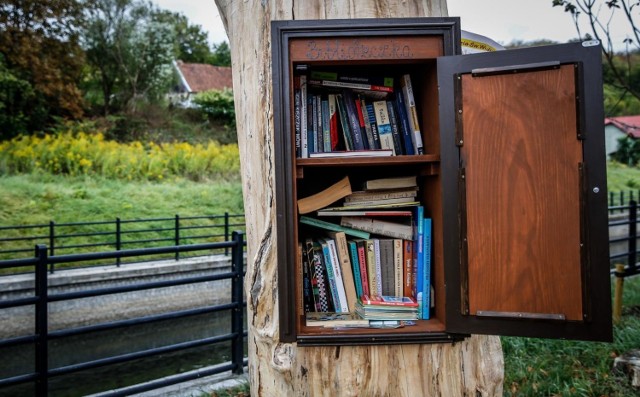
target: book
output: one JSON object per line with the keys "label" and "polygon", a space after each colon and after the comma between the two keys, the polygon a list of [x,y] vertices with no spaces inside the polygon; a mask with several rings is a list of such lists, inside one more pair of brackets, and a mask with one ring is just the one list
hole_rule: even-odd
{"label": "book", "polygon": [[306,104],[307,102],[306,111],[307,137],[307,154],[313,153],[315,150],[315,141],[316,139],[314,133],[313,125],[313,121],[315,118],[314,114],[313,107],[314,96],[309,94],[307,90],[307,96]]}
{"label": "book", "polygon": [[341,151],[335,151],[319,153],[311,153],[310,158],[328,158],[351,157],[387,157],[393,155],[393,150],[387,150],[377,149],[375,150],[363,150]]}
{"label": "book", "polygon": [[387,98],[393,91],[393,87],[389,87],[370,84],[329,80],[311,79],[308,80],[308,84],[313,86],[345,89],[366,95],[372,98],[380,99]]}
{"label": "book", "polygon": [[[418,303],[422,303],[424,289],[423,288],[424,257],[423,255],[424,249],[424,222],[422,221],[424,218],[424,206],[419,206],[415,208],[415,214],[413,219],[415,234],[415,258],[414,256],[416,278],[414,295]],[[422,317],[422,307],[420,304],[418,311],[420,317]]]}
{"label": "book", "polygon": [[371,240],[373,240],[374,253],[375,263],[375,276],[377,281],[376,284],[377,285],[376,294],[381,295],[382,293],[382,270],[380,252],[380,248],[379,239],[375,238]]}
{"label": "book", "polygon": [[357,298],[363,295],[362,276],[360,271],[360,267],[358,251],[356,242],[350,239],[347,243],[349,248],[349,252],[353,273],[354,282],[356,291],[356,298]]}
{"label": "book", "polygon": [[343,96],[340,94],[336,94],[336,100],[339,118],[341,125],[343,134],[343,138],[345,143],[345,150],[350,151],[355,150],[353,142],[351,136],[350,126],[349,125],[347,113]]}
{"label": "book", "polygon": [[417,187],[410,187],[408,188],[381,190],[369,191],[354,191],[349,195],[344,197],[345,202],[353,202],[377,200],[383,200],[395,198],[410,198],[413,200],[417,195]]}
{"label": "book", "polygon": [[394,150],[396,155],[403,155],[404,153],[402,142],[402,139],[394,106],[394,102],[390,101],[386,101],[389,118],[389,122],[391,126],[392,138],[393,138]]}
{"label": "book", "polygon": [[407,116],[412,134],[412,141],[415,154],[424,154],[424,151],[421,133],[417,113],[416,105],[410,75],[406,74],[401,77],[401,87]]}
{"label": "book", "polygon": [[344,177],[344,178],[323,190],[310,196],[298,199],[298,212],[301,214],[306,214],[317,210],[327,206],[351,194],[352,193],[350,181],[348,176]]}
{"label": "book", "polygon": [[295,139],[296,157],[301,159],[302,155],[301,130],[301,113],[302,109],[301,104],[301,99],[300,76],[296,75],[293,80],[294,90],[294,121]]}
{"label": "book", "polygon": [[336,232],[341,231],[350,236],[358,238],[362,238],[366,239],[370,237],[370,233],[346,227],[336,224],[309,217],[304,215],[300,217],[300,223],[310,226]]}
{"label": "book", "polygon": [[414,266],[413,247],[414,245],[412,240],[403,240],[403,260],[404,266],[403,277],[404,285],[403,292],[403,296],[409,296],[414,297],[413,294],[415,282],[415,273],[413,272]]}
{"label": "book", "polygon": [[404,307],[405,308],[417,308],[418,304],[416,300],[411,297],[382,296],[382,295],[363,295],[358,301],[364,306],[382,306],[398,308]]}
{"label": "book", "polygon": [[421,203],[417,201],[410,201],[414,198],[394,198],[396,199],[376,200],[367,201],[349,202],[345,202],[343,207],[328,207],[323,210],[335,210],[335,211],[351,209],[372,209],[395,208],[400,208],[416,206]]}
{"label": "book", "polygon": [[422,319],[430,319],[431,295],[431,259],[432,237],[432,222],[431,218],[423,218],[423,252],[424,260],[423,258],[424,265],[422,277],[423,290],[422,299]]}
{"label": "book", "polygon": [[330,126],[329,103],[328,99],[321,99],[321,127],[323,139],[323,152],[332,152],[332,146]]}
{"label": "book", "polygon": [[308,238],[309,239],[305,239],[305,250],[307,254],[307,259],[311,266],[313,272],[313,276],[316,280],[318,291],[318,295],[316,299],[316,311],[320,311],[325,312],[330,311],[333,307],[333,303],[330,297],[330,292],[328,288],[328,282],[324,268],[324,265],[322,261],[321,254],[317,249],[312,240]]}
{"label": "book", "polygon": [[393,222],[376,218],[368,217],[362,217],[358,216],[354,217],[350,216],[342,216],[340,223],[341,226],[363,231],[383,236],[402,239],[414,239],[414,232],[411,224],[407,223]]}
{"label": "book", "polygon": [[391,217],[404,216],[411,216],[412,212],[408,210],[389,210],[367,209],[356,209],[334,210],[331,209],[327,210],[319,210],[317,213],[318,216],[381,216],[386,217],[393,216]]}
{"label": "book", "polygon": [[388,149],[393,150],[395,156],[395,148],[393,142],[392,131],[390,123],[389,116],[386,104],[386,101],[374,101],[373,104],[376,119],[376,123],[379,136],[380,144],[382,149]]}
{"label": "book", "polygon": [[378,285],[379,281],[378,272],[376,268],[376,257],[374,239],[367,239],[365,247],[366,247],[366,256],[367,272],[369,292],[371,294],[378,294]]}
{"label": "book", "polygon": [[319,312],[306,313],[306,326],[333,327],[362,326],[369,326],[369,321],[354,313],[341,313]]}
{"label": "book", "polygon": [[314,132],[316,139],[315,148],[316,146],[316,152],[323,152],[325,147],[325,141],[322,124],[323,120],[322,115],[322,99],[320,94],[316,94],[314,98],[314,105],[315,119]]}
{"label": "book", "polygon": [[[373,141],[373,137],[371,133],[370,125],[365,122],[365,116],[366,108],[363,109],[363,102],[364,100],[360,95],[353,99],[355,100],[355,105],[361,132],[363,132],[363,139],[366,149],[375,149],[375,144]],[[368,115],[366,116],[367,120],[368,120]]]}
{"label": "book", "polygon": [[327,275],[329,289],[335,312],[343,312],[337,278],[334,272],[335,267],[333,263],[329,246],[326,242],[321,239],[314,240],[314,247],[318,248],[322,254],[322,259]]}
{"label": "book", "polygon": [[397,189],[402,188],[417,187],[417,179],[415,175],[405,176],[385,178],[375,179],[366,181],[361,187],[365,190]]}
{"label": "book", "polygon": [[343,90],[342,96],[344,100],[345,107],[348,124],[350,129],[353,146],[352,150],[363,150],[367,149],[364,139],[364,133],[363,129],[361,130],[358,114],[355,104],[355,100],[352,92],[348,90]]}
{"label": "book", "polygon": [[298,243],[297,254],[300,259],[301,263],[302,276],[303,284],[303,304],[299,307],[302,307],[304,312],[306,313],[311,311],[315,311],[315,306],[312,302],[312,297],[311,276],[308,270],[308,263],[303,253],[302,243]]}
{"label": "book", "polygon": [[308,149],[308,131],[307,112],[308,114],[307,105],[307,75],[299,75],[300,93],[300,130],[301,150],[300,157],[304,158],[308,157],[309,150]]}
{"label": "book", "polygon": [[404,268],[403,259],[403,241],[406,240],[398,239],[393,239],[393,258],[394,280],[394,296],[403,296],[404,287],[403,278],[403,272]]}
{"label": "book", "polygon": [[359,297],[364,294],[370,294],[368,273],[367,254],[367,240],[360,239],[355,241],[358,255],[358,260],[360,268],[360,273],[362,288],[362,293],[357,296]]}
{"label": "book", "polygon": [[347,241],[346,236],[344,232],[329,232],[329,234],[334,240],[341,272],[344,289],[346,297],[349,312],[354,311],[357,298],[355,278],[350,256],[350,250]]}
{"label": "book", "polygon": [[397,91],[396,94],[396,100],[395,98],[397,113],[397,119],[400,131],[402,137],[403,147],[406,155],[415,155],[415,150],[413,146],[412,133],[409,124],[406,112],[406,108],[404,99],[401,91]]}
{"label": "book", "polygon": [[[336,243],[334,239],[327,238],[320,240],[325,242],[329,249],[329,253],[334,276],[335,278],[337,291],[341,312],[348,312],[350,311],[345,282],[346,280],[345,275],[343,272],[343,268]],[[355,306],[355,290],[353,293],[353,303]],[[350,263],[347,269],[350,275],[351,274]],[[349,279],[353,285],[352,275]]]}
{"label": "book", "polygon": [[310,75],[311,78],[318,80],[326,80],[339,81],[349,83],[363,84],[386,87],[385,91],[393,92],[394,88],[394,81],[393,77],[386,77],[374,75],[360,75],[356,76],[332,71],[325,71],[313,70]]}
{"label": "book", "polygon": [[366,103],[366,112],[368,116],[368,124],[370,125],[371,133],[373,140],[376,149],[381,149],[381,145],[379,137],[379,133],[377,125],[375,115],[375,111],[372,103]]}
{"label": "book", "polygon": [[327,98],[328,104],[329,121],[329,125],[331,145],[331,151],[333,152],[338,149],[339,142],[338,119],[336,99],[336,94],[328,94]]}
{"label": "book", "polygon": [[387,296],[396,296],[395,291],[395,273],[394,264],[393,239],[379,239],[380,258],[381,278],[380,276],[381,284],[381,294]]}

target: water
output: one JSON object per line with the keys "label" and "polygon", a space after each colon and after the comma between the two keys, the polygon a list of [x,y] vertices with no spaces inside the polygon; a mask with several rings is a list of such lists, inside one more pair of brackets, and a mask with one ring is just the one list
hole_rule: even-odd
{"label": "water", "polygon": [[[196,316],[128,327],[113,331],[104,331],[49,341],[49,367],[54,368],[132,352],[230,333],[231,329],[231,315],[227,312]],[[209,346],[194,348],[144,359],[92,369],[49,379],[49,397],[68,397],[85,395],[132,385],[204,367],[229,361],[231,352],[231,341]],[[32,345],[0,349],[0,379],[34,371],[34,350]],[[0,389],[0,397],[34,396],[33,385],[29,384]]]}

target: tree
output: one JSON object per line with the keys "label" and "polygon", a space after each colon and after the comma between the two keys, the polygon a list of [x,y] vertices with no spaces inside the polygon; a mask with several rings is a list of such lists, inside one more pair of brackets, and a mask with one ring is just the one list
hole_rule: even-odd
{"label": "tree", "polygon": [[[579,37],[586,39],[594,38],[602,43],[605,62],[605,82],[612,84],[617,88],[622,90],[623,95],[627,93],[640,100],[640,78],[637,66],[637,56],[632,58],[631,53],[640,51],[640,29],[635,20],[637,8],[640,4],[637,0],[552,0],[552,6],[557,7],[564,7],[564,11],[571,14]],[[614,51],[614,41],[611,30],[614,17],[620,13],[624,14],[623,19],[628,29],[628,35],[623,41],[627,48],[626,56],[622,56]],[[589,33],[582,35],[580,22],[582,16],[586,16]]]}
{"label": "tree", "polygon": [[[83,103],[81,93],[77,86],[80,80],[84,59],[79,43],[79,26],[82,21],[82,6],[77,0],[44,1],[30,0],[7,0],[0,3],[0,53],[3,57],[3,75],[4,83],[22,81],[18,84],[12,84],[11,92],[7,91],[4,94],[12,96],[11,103],[3,102],[3,111],[10,109],[22,113],[20,125],[14,124],[15,129],[2,131],[2,137],[6,138],[16,134],[43,128],[56,117],[77,118],[83,114]],[[19,104],[18,97],[28,98],[28,103]],[[6,101],[8,96],[3,96],[2,100]]]}
{"label": "tree", "polygon": [[175,58],[190,63],[211,63],[213,55],[209,46],[207,33],[203,31],[201,25],[190,25],[188,19],[183,14],[170,12],[171,11],[162,10],[156,13],[155,20],[167,23],[173,27],[175,35]]}
{"label": "tree", "polygon": [[153,101],[161,97],[168,87],[173,78],[171,64],[173,60],[175,35],[173,27],[163,20],[163,15],[152,4],[136,0],[92,0],[87,5],[87,23],[83,32],[83,45],[86,50],[88,63],[93,70],[91,77],[99,82],[102,93],[102,105],[104,115],[133,106],[134,99],[142,98]]}
{"label": "tree", "polygon": [[231,54],[228,42],[224,41],[213,45],[213,51],[209,63],[216,66],[231,66]]}
{"label": "tree", "polygon": [[299,1],[241,2],[216,0],[229,40],[234,78],[234,91],[238,140],[242,162],[242,176],[245,212],[247,219],[247,262],[245,291],[247,297],[249,361],[249,372],[252,394],[270,396],[301,395],[386,395],[403,396],[426,395],[502,395],[503,362],[499,338],[491,336],[473,336],[455,344],[320,347],[304,348],[279,341],[276,248],[274,170],[273,159],[274,145],[273,136],[270,37],[270,20],[353,18],[447,16],[446,0],[390,2],[361,1],[342,6],[320,0]]}

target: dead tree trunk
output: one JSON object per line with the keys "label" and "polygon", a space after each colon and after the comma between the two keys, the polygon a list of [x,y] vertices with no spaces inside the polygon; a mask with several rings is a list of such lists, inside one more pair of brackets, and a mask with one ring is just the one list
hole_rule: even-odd
{"label": "dead tree trunk", "polygon": [[238,141],[240,149],[244,202],[247,226],[248,258],[245,289],[248,303],[249,353],[249,373],[252,394],[258,396],[418,396],[477,396],[502,395],[503,360],[500,342],[497,337],[474,336],[455,344],[318,347],[299,347],[295,344],[284,344],[279,341],[276,247],[275,241],[274,140],[272,109],[270,20],[447,16],[446,0],[368,1],[275,0],[263,1],[216,0],[230,41],[237,123]]}

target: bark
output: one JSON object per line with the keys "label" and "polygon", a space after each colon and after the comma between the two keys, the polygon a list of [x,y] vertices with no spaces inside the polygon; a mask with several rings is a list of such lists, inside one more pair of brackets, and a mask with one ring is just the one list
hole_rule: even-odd
{"label": "bark", "polygon": [[245,289],[248,303],[247,307],[249,335],[249,375],[252,395],[259,396],[438,396],[481,396],[502,395],[503,359],[498,337],[473,336],[455,344],[366,346],[304,347],[279,342],[276,247],[275,243],[274,162],[273,156],[274,142],[271,73],[270,20],[447,16],[446,0],[361,0],[357,1],[285,0],[259,1],[215,0],[230,40],[238,138],[240,150],[245,212],[247,221],[247,268]]}

